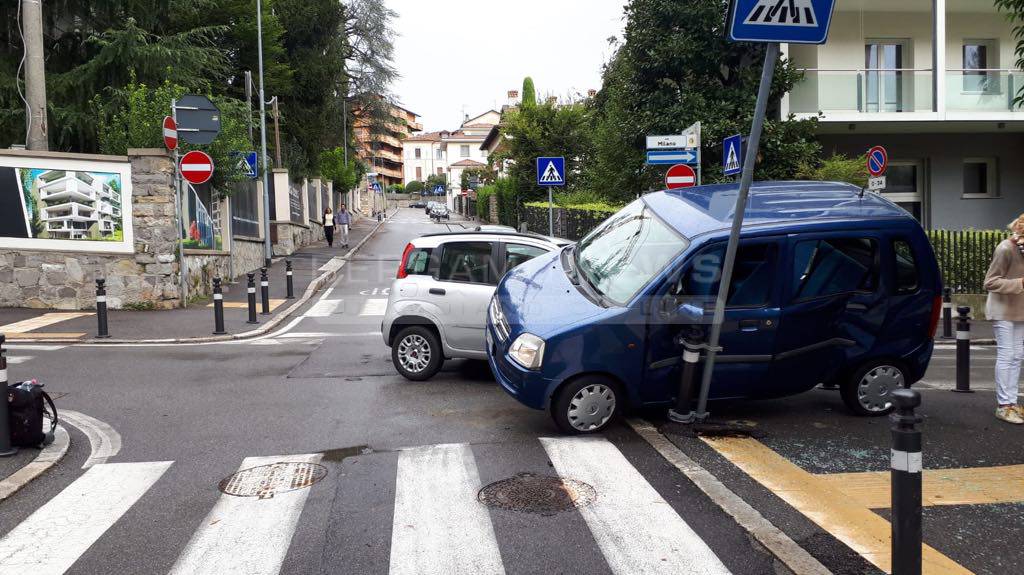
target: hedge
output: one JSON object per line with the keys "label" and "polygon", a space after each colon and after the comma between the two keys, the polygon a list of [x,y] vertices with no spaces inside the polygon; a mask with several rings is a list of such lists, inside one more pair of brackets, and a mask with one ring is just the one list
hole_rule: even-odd
{"label": "hedge", "polygon": [[983,284],[992,256],[997,245],[1008,236],[1008,232],[993,230],[928,230],[927,234],[934,250],[943,278],[943,285],[952,289],[954,293],[971,293],[976,294],[985,293]]}

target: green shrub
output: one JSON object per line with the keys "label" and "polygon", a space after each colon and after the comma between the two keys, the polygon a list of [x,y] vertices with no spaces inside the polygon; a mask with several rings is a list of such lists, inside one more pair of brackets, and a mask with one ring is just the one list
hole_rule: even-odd
{"label": "green shrub", "polygon": [[1009,231],[989,230],[927,230],[927,234],[940,267],[944,286],[950,288],[956,293],[984,293],[984,279],[996,246],[1009,235]]}
{"label": "green shrub", "polygon": [[476,207],[477,217],[483,221],[489,221],[489,205],[490,197],[496,193],[496,186],[492,184],[480,188],[477,192]]}
{"label": "green shrub", "polygon": [[797,169],[796,178],[804,180],[838,182],[844,182],[853,184],[863,188],[867,186],[869,176],[866,164],[866,154],[855,158],[849,158],[840,154],[835,154],[830,157],[822,160],[820,164],[808,163],[801,163]]}
{"label": "green shrub", "polygon": [[422,193],[424,189],[424,183],[421,181],[415,180],[410,182],[406,185],[405,190],[408,193]]}
{"label": "green shrub", "polygon": [[[556,203],[556,207],[577,211],[599,212],[611,214],[618,212],[623,206],[610,204],[603,202],[595,202],[583,204],[565,205],[560,205]],[[524,206],[542,208],[547,209],[548,205],[547,201],[538,201],[534,202],[526,202]]]}

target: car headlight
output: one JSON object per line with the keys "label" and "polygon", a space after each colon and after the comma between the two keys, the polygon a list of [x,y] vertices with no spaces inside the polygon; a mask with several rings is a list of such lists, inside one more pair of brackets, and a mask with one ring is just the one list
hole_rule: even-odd
{"label": "car headlight", "polygon": [[544,340],[530,333],[523,333],[513,342],[509,349],[509,356],[517,363],[526,368],[531,370],[540,368],[542,364],[545,344]]}

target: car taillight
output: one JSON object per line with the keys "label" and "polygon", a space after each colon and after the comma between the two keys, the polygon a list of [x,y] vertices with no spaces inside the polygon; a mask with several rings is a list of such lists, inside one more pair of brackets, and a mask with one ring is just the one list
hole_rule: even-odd
{"label": "car taillight", "polygon": [[935,338],[942,309],[942,297],[938,295],[934,297],[929,329],[929,334],[932,340]]}
{"label": "car taillight", "polygon": [[397,278],[400,279],[407,277],[406,267],[409,254],[413,251],[414,247],[412,243],[409,243],[405,248],[401,260],[400,265],[398,269]]}

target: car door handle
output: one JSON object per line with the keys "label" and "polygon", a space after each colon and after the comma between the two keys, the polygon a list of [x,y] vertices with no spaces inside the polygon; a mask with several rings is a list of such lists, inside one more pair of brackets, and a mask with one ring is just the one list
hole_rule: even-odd
{"label": "car door handle", "polygon": [[446,290],[445,289],[437,288],[429,288],[429,293],[433,295],[440,295],[442,296],[446,294]]}
{"label": "car door handle", "polygon": [[760,325],[760,321],[756,319],[748,319],[746,320],[739,320],[739,326],[740,330],[748,332],[757,331]]}

